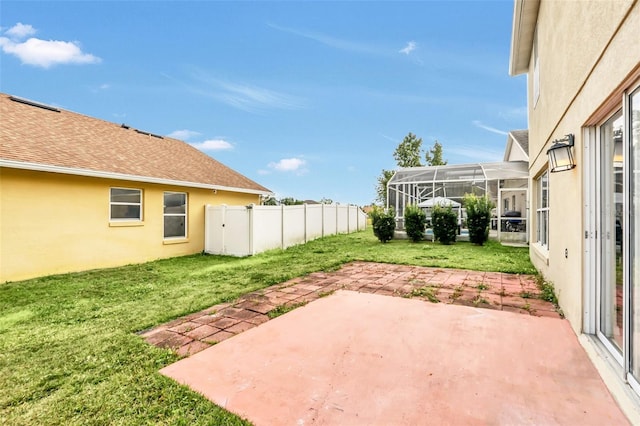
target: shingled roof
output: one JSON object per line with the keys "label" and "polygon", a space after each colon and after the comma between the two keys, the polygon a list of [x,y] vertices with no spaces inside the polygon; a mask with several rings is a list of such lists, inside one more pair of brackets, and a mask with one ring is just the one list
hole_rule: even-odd
{"label": "shingled roof", "polygon": [[513,130],[509,132],[510,134],[516,142],[520,145],[524,152],[528,155],[529,142],[528,135],[528,130]]}
{"label": "shingled roof", "polygon": [[0,94],[0,166],[82,175],[150,182],[260,194],[271,194],[270,190],[226,166],[184,142],[176,139],[152,134],[117,124],[37,103],[5,94]]}
{"label": "shingled roof", "polygon": [[508,133],[507,138],[507,142],[503,159],[503,161],[519,161],[521,160],[528,161],[529,159],[528,151],[529,147],[528,130],[513,130]]}

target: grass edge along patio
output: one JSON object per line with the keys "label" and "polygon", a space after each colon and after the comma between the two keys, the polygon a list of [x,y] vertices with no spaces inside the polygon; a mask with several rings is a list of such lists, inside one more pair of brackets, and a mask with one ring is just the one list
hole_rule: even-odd
{"label": "grass edge along patio", "polygon": [[356,260],[483,270],[499,270],[509,273],[535,273],[525,248],[504,247],[493,241],[481,247],[463,242],[448,246],[426,242],[415,244],[405,240],[380,244],[370,230],[322,238],[283,250],[275,250],[246,258],[194,255],[114,268],[45,277],[0,285],[0,339],[2,350],[0,369],[0,386],[5,390],[0,397],[0,418],[4,423],[35,424],[65,423],[70,424],[138,423],[243,424],[240,419],[159,374],[157,370],[179,359],[175,352],[150,346],[136,333],[190,313],[199,311],[217,303],[231,301],[245,293],[318,271],[333,271],[345,263]]}

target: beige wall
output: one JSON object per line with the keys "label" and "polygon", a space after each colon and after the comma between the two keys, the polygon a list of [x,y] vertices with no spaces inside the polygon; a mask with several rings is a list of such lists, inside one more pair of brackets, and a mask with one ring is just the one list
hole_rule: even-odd
{"label": "beige wall", "polygon": [[528,157],[521,148],[513,146],[506,161],[528,161]]}
{"label": "beige wall", "polygon": [[577,165],[572,171],[550,174],[550,237],[548,253],[534,245],[536,225],[531,227],[531,259],[542,274],[555,285],[561,306],[575,330],[580,332],[582,325],[584,228],[582,219],[584,202],[583,173],[583,132],[586,121],[635,67],[640,57],[640,44],[638,38],[640,23],[640,6],[632,0],[576,2],[543,0],[540,5],[537,25],[540,71],[540,96],[534,108],[533,95],[533,61],[529,69],[529,122],[530,174],[532,178],[531,214],[534,219],[537,206],[535,177],[548,166],[546,152],[553,140],[574,133],[576,145],[574,149]]}
{"label": "beige wall", "polygon": [[[201,252],[204,248],[204,205],[209,204],[239,204],[260,203],[257,195],[199,189],[76,176],[5,168],[0,168],[0,283],[53,274],[109,267]],[[163,241],[163,191],[188,192],[188,238],[174,241]],[[110,188],[114,186],[143,189],[143,222],[123,224],[109,221],[109,206]]]}

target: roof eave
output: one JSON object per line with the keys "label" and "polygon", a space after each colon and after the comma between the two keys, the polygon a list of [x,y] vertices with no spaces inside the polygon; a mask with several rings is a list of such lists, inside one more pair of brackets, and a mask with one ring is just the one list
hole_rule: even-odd
{"label": "roof eave", "polygon": [[508,161],[508,159],[510,155],[510,151],[512,150],[513,142],[513,137],[510,132],[507,139],[507,145],[506,143],[505,151],[503,159],[504,162]]}
{"label": "roof eave", "polygon": [[45,164],[24,162],[4,159],[0,159],[0,167],[64,174],[111,179],[124,180],[137,182],[149,183],[207,189],[253,194],[266,196],[273,195],[274,192],[254,189],[232,187],[196,182],[191,182],[167,179],[110,172],[50,165]]}
{"label": "roof eave", "polygon": [[536,26],[540,0],[514,0],[514,9],[512,29],[511,46],[509,69],[509,75],[514,76],[529,72],[529,64],[533,43],[533,38]]}

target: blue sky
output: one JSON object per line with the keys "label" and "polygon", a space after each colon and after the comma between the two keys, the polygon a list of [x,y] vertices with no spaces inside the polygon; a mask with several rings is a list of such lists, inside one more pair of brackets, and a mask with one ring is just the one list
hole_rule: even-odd
{"label": "blue sky", "polygon": [[440,141],[449,164],[502,160],[508,130],[526,128],[526,77],[508,77],[508,68],[513,1],[328,2],[322,1],[189,2],[185,1],[56,2],[2,1],[0,23],[0,91],[151,132],[180,138],[275,192],[278,198],[316,199],[329,198],[337,202],[364,205],[374,202],[376,181],[382,169],[395,169],[393,151],[409,131],[421,137],[425,149]]}

